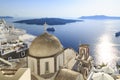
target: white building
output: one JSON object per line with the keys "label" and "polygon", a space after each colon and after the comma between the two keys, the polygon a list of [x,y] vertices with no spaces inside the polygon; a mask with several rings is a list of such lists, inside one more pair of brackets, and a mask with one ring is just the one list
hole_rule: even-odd
{"label": "white building", "polygon": [[[45,32],[45,33],[39,36],[34,40],[33,41],[31,45],[29,50],[28,63],[28,67],[31,68],[31,71],[43,78],[45,79],[50,78],[56,74],[56,72],[58,72],[61,68],[66,67],[72,68],[70,67],[74,65],[71,65],[71,60],[73,63],[75,60],[76,54],[74,50],[72,49],[64,49],[57,37],[54,36]],[[73,59],[74,61],[72,61]]]}
{"label": "white building", "polygon": [[31,76],[30,69],[28,68],[21,68],[17,71],[13,69],[0,69],[0,80],[31,80]]}
{"label": "white building", "polygon": [[[44,33],[33,40],[29,49],[28,60],[28,66],[31,70],[32,73],[38,77],[39,75],[39,79],[42,80],[59,80],[58,77],[59,76],[61,75],[61,72],[65,74],[68,79],[67,80],[69,80],[69,77],[67,77],[67,75],[71,75],[75,76],[76,75],[76,77],[72,79],[72,77],[70,80],[84,80],[85,77],[83,75],[84,73],[86,77],[86,74],[85,73],[86,69],[89,70],[88,67],[89,69],[89,64],[87,60],[88,60],[89,56],[88,45],[87,47],[83,46],[79,46],[81,47],[85,47],[84,49],[80,48],[80,51],[82,54],[79,53],[79,54],[72,49],[70,48],[64,49],[61,43],[58,38],[46,32]],[[77,55],[81,56],[83,57],[78,59],[82,59],[83,62],[82,62],[84,66],[83,65],[84,72],[83,70],[81,74],[79,71],[81,70],[77,70],[79,66],[78,67],[78,63],[81,61],[76,60],[79,58],[76,59]],[[73,70],[73,68],[77,67],[76,71]],[[82,53],[81,51],[82,49]],[[73,74],[74,72],[75,74]],[[65,80],[67,79],[63,79]],[[79,72],[76,72],[77,71]]]}

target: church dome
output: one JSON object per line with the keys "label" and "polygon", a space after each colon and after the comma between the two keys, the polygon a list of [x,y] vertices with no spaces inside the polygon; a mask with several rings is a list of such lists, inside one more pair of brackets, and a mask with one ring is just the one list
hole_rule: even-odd
{"label": "church dome", "polygon": [[63,45],[62,47],[61,43],[58,38],[50,34],[46,33],[43,34],[34,39],[30,46],[29,51],[29,55],[33,56],[34,57],[47,57],[52,56],[58,53],[58,52],[63,50]]}

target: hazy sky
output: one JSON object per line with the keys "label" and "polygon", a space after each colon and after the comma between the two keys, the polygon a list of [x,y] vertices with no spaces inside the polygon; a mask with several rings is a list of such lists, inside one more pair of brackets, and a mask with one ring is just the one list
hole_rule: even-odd
{"label": "hazy sky", "polygon": [[120,0],[0,0],[0,15],[4,16],[9,15],[9,16],[26,17],[77,17],[89,15],[103,15],[116,16],[120,16]]}

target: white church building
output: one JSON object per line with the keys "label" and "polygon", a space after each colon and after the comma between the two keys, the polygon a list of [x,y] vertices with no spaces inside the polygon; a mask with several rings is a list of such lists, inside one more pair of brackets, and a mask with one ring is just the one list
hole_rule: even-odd
{"label": "white church building", "polygon": [[[40,80],[85,80],[83,74],[78,72],[79,71],[76,71],[72,70],[75,65],[76,64],[78,60],[76,60],[77,55],[78,53],[71,48],[68,48],[64,49],[61,43],[58,38],[53,35],[50,34],[46,32],[34,39],[29,49],[29,52],[27,60],[28,60],[28,66],[31,70],[32,73],[37,76]],[[64,75],[62,74],[66,75],[60,77],[60,75]],[[84,57],[83,54],[82,56]],[[71,76],[71,79],[70,78]]]}
{"label": "white church building", "polygon": [[80,46],[79,49],[79,53],[78,53],[71,48],[68,48],[64,49],[64,48],[59,40],[56,36],[49,34],[46,30],[46,26],[47,24],[45,22],[44,26],[44,30],[45,32],[34,39],[31,44],[29,50],[27,59],[28,65],[27,65],[31,70],[32,74],[35,80],[36,77],[36,80],[86,80],[91,68],[91,59],[89,55],[89,50],[88,45],[85,44]]}

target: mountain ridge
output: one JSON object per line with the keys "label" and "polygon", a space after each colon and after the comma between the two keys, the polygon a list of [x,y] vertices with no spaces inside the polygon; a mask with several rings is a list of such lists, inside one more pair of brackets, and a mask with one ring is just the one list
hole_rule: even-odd
{"label": "mountain ridge", "polygon": [[13,22],[15,23],[21,23],[30,24],[43,25],[45,22],[49,25],[63,25],[69,23],[78,22],[78,21],[82,22],[84,20],[77,20],[69,19],[55,18],[41,18],[39,19],[30,19],[17,21]]}
{"label": "mountain ridge", "polygon": [[100,15],[95,15],[91,16],[82,16],[78,18],[81,19],[99,19],[97,20],[106,19],[114,19],[115,20],[120,19],[120,17],[118,16],[112,16]]}

